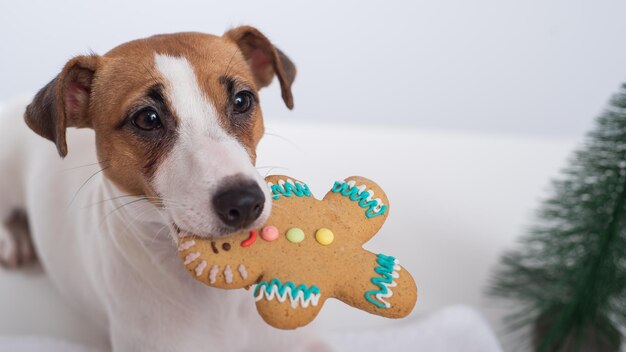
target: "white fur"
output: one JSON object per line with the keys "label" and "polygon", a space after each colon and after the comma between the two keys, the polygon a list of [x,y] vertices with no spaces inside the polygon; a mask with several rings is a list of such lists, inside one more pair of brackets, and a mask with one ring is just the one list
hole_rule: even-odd
{"label": "white fur", "polygon": [[[178,129],[178,138],[173,148],[157,169],[155,173],[154,186],[158,194],[174,205],[170,211],[173,221],[182,229],[200,235],[224,235],[224,228],[212,207],[211,198],[223,185],[223,181],[231,176],[240,175],[256,182],[266,195],[263,213],[250,227],[258,227],[268,218],[271,208],[271,197],[264,181],[254,167],[244,147],[232,136],[226,133],[220,124],[215,107],[206,97],[198,83],[192,65],[184,58],[155,54],[155,67],[166,81],[165,93],[180,121]],[[184,204],[183,208],[175,206]]]}
{"label": "white fur", "polygon": [[[31,132],[21,120],[28,99],[6,108],[0,116],[2,131],[0,142],[0,220],[4,220],[14,208],[25,209],[28,214],[33,238],[38,250],[37,254],[51,279],[68,301],[98,325],[103,348],[118,351],[251,351],[306,349],[309,339],[302,333],[282,332],[265,325],[255,311],[254,300],[250,292],[243,290],[222,290],[210,288],[196,281],[185,269],[180,261],[170,228],[172,214],[140,199],[122,194],[98,169],[92,130],[68,130],[68,157],[61,161],[53,144]],[[191,66],[186,60],[157,56],[158,68],[169,81],[167,92],[182,120],[181,134],[171,154],[157,173],[160,191],[167,196],[197,207],[198,217],[175,212],[173,217],[186,226],[210,226],[210,220],[201,220],[210,212],[209,197],[216,187],[216,180],[235,173],[243,173],[251,177],[257,174],[237,142],[220,132],[211,106],[199,89]],[[6,233],[1,229],[0,242]]]}

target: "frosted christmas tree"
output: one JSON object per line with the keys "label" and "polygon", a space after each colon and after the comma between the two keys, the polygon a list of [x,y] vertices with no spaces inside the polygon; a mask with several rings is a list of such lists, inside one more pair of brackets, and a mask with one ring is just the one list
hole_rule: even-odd
{"label": "frosted christmas tree", "polygon": [[516,310],[507,318],[512,330],[530,326],[533,333],[533,350],[541,351],[618,351],[626,321],[626,83],[611,100],[609,105],[596,121],[595,129],[588,134],[584,146],[574,154],[559,179],[553,182],[551,196],[541,205],[536,223],[522,240],[519,248],[504,255],[491,288],[492,294],[514,300]]}

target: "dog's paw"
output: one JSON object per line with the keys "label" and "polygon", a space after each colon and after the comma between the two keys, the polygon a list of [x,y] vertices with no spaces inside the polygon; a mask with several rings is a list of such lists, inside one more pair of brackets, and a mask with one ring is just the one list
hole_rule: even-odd
{"label": "dog's paw", "polygon": [[11,268],[15,268],[27,265],[36,261],[36,256],[25,216],[20,214],[12,217],[4,226],[0,226],[0,266]]}
{"label": "dog's paw", "polygon": [[0,228],[0,265],[11,268],[17,267],[18,263],[18,246],[17,242],[9,232],[6,228]]}

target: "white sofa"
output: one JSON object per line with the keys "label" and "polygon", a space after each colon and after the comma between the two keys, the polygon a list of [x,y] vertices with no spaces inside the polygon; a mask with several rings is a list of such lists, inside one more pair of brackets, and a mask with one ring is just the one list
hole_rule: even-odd
{"label": "white sofa", "polygon": [[[370,250],[395,255],[412,273],[420,290],[416,308],[408,320],[397,322],[366,314],[331,300],[313,324],[318,329],[331,332],[336,345],[349,344],[354,333],[360,330],[367,331],[375,328],[397,326],[427,351],[451,351],[464,344],[464,338],[473,337],[476,349],[466,347],[465,351],[498,351],[497,344],[480,315],[484,316],[496,333],[501,336],[502,309],[497,302],[483,294],[491,271],[504,249],[510,248],[532,218],[532,214],[549,183],[549,179],[557,174],[577,141],[439,131],[426,131],[381,125],[336,124],[303,122],[294,120],[266,120],[267,134],[260,146],[258,166],[261,173],[287,174],[306,181],[317,196],[322,196],[336,179],[359,174],[375,180],[387,191],[391,205],[390,215],[380,234],[365,246]],[[46,336],[90,345],[94,338],[88,322],[63,301],[38,268],[23,271],[0,271],[0,337],[0,346],[18,346],[15,335]],[[380,336],[397,342],[398,338],[386,329]],[[459,304],[466,307],[440,311],[445,307]]]}

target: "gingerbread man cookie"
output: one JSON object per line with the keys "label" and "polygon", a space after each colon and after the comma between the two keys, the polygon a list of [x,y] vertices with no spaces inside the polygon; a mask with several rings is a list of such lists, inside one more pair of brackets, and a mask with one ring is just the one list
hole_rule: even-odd
{"label": "gingerbread man cookie", "polygon": [[181,259],[194,278],[210,286],[228,289],[253,287],[252,291],[259,313],[267,323],[277,328],[292,329],[305,325],[313,320],[328,298],[334,297],[352,306],[374,314],[392,318],[404,317],[412,311],[417,299],[417,289],[412,277],[392,256],[371,253],[361,247],[382,227],[389,211],[388,201],[383,191],[372,181],[357,176],[337,182],[322,200],[315,199],[306,184],[285,176],[271,176],[266,178],[273,195],[273,207],[271,215],[262,228],[214,240],[183,233],[179,233],[179,250]]}

